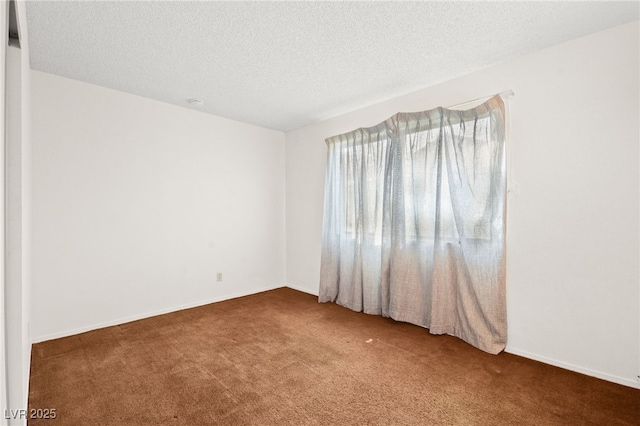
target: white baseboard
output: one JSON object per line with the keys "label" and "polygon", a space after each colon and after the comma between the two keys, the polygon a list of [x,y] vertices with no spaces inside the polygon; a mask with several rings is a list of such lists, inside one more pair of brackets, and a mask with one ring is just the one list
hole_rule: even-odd
{"label": "white baseboard", "polygon": [[100,323],[85,326],[73,329],[46,335],[31,337],[32,344],[74,335],[94,330],[122,324],[173,312],[205,305],[222,301],[229,300],[283,287],[280,284],[275,286],[263,287],[244,292],[242,292],[192,303],[169,307],[137,315],[130,316]]}
{"label": "white baseboard", "polygon": [[286,287],[302,292],[313,295],[318,296],[318,292],[317,290],[313,291],[306,288],[296,286],[288,284],[287,283]]}
{"label": "white baseboard", "polygon": [[[222,297],[218,297],[203,301],[166,308],[138,315],[131,316],[101,323],[86,326],[47,335],[32,337],[32,344],[78,334],[98,329],[112,326],[181,310],[188,309],[222,301],[250,295],[283,287],[284,286],[275,286],[258,288],[250,291],[242,292]],[[581,367],[535,354],[515,348],[507,347],[505,352],[541,362],[586,375],[630,387],[640,389],[640,379],[636,380],[624,378]],[[286,287],[312,295],[318,296],[318,292],[303,287],[287,284]]]}
{"label": "white baseboard", "polygon": [[[638,380],[628,379],[577,366],[567,363],[542,356],[531,353],[516,348],[506,347],[505,352],[520,356],[572,371],[587,375],[593,377],[634,388],[640,389],[640,377]],[[299,287],[291,284],[287,284],[286,287],[299,291],[318,296],[318,291],[312,291],[307,288]]]}
{"label": "white baseboard", "polygon": [[534,354],[515,348],[506,347],[505,352],[548,364],[568,370],[580,373],[589,376],[612,382],[638,389],[640,389],[640,379],[636,380],[619,377],[582,367],[577,366],[557,360]]}
{"label": "white baseboard", "polygon": [[30,373],[32,349],[32,343],[27,344],[27,353],[24,357],[27,364],[25,370],[24,385],[24,392],[23,399],[25,408],[28,408],[29,393],[30,385]]}

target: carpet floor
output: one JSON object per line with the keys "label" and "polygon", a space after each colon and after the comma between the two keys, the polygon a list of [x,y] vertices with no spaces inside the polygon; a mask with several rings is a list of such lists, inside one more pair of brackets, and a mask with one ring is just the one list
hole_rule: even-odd
{"label": "carpet floor", "polygon": [[30,419],[28,425],[349,425],[353,424],[408,425],[640,425],[640,391],[506,353],[491,356],[451,336],[435,336],[420,327],[351,311],[334,304],[319,304],[315,296],[284,288],[114,326],[33,345],[29,401],[29,409],[55,409],[56,419]]}

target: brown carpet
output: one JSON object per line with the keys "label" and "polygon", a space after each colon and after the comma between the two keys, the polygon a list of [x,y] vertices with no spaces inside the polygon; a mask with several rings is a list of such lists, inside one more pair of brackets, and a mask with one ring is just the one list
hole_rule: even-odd
{"label": "brown carpet", "polygon": [[637,425],[640,421],[640,391],[508,354],[489,355],[451,336],[431,336],[426,329],[356,312],[331,304],[318,304],[316,297],[284,288],[33,345],[29,408],[56,408],[56,420],[30,420],[28,425],[217,425],[252,424],[256,425],[361,424],[412,425],[449,424],[541,425],[564,424]]}

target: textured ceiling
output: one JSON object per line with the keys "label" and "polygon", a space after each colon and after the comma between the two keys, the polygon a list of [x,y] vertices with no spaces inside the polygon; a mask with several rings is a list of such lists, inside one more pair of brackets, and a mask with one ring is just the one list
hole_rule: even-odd
{"label": "textured ceiling", "polygon": [[27,1],[31,67],[35,69],[187,107],[189,98],[203,98],[205,112],[270,128],[286,131],[447,80],[548,46],[639,19],[639,2],[205,2],[176,2]]}

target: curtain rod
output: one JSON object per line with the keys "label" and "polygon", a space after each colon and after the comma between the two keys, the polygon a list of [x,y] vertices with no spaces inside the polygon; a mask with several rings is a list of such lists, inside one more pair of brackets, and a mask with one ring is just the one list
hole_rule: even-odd
{"label": "curtain rod", "polygon": [[[496,95],[491,95],[487,96],[468,101],[454,105],[446,107],[448,109],[458,108],[458,107],[478,102],[483,102],[495,96]],[[515,96],[514,91],[510,89],[499,93],[497,94],[506,99],[511,98]]]}

